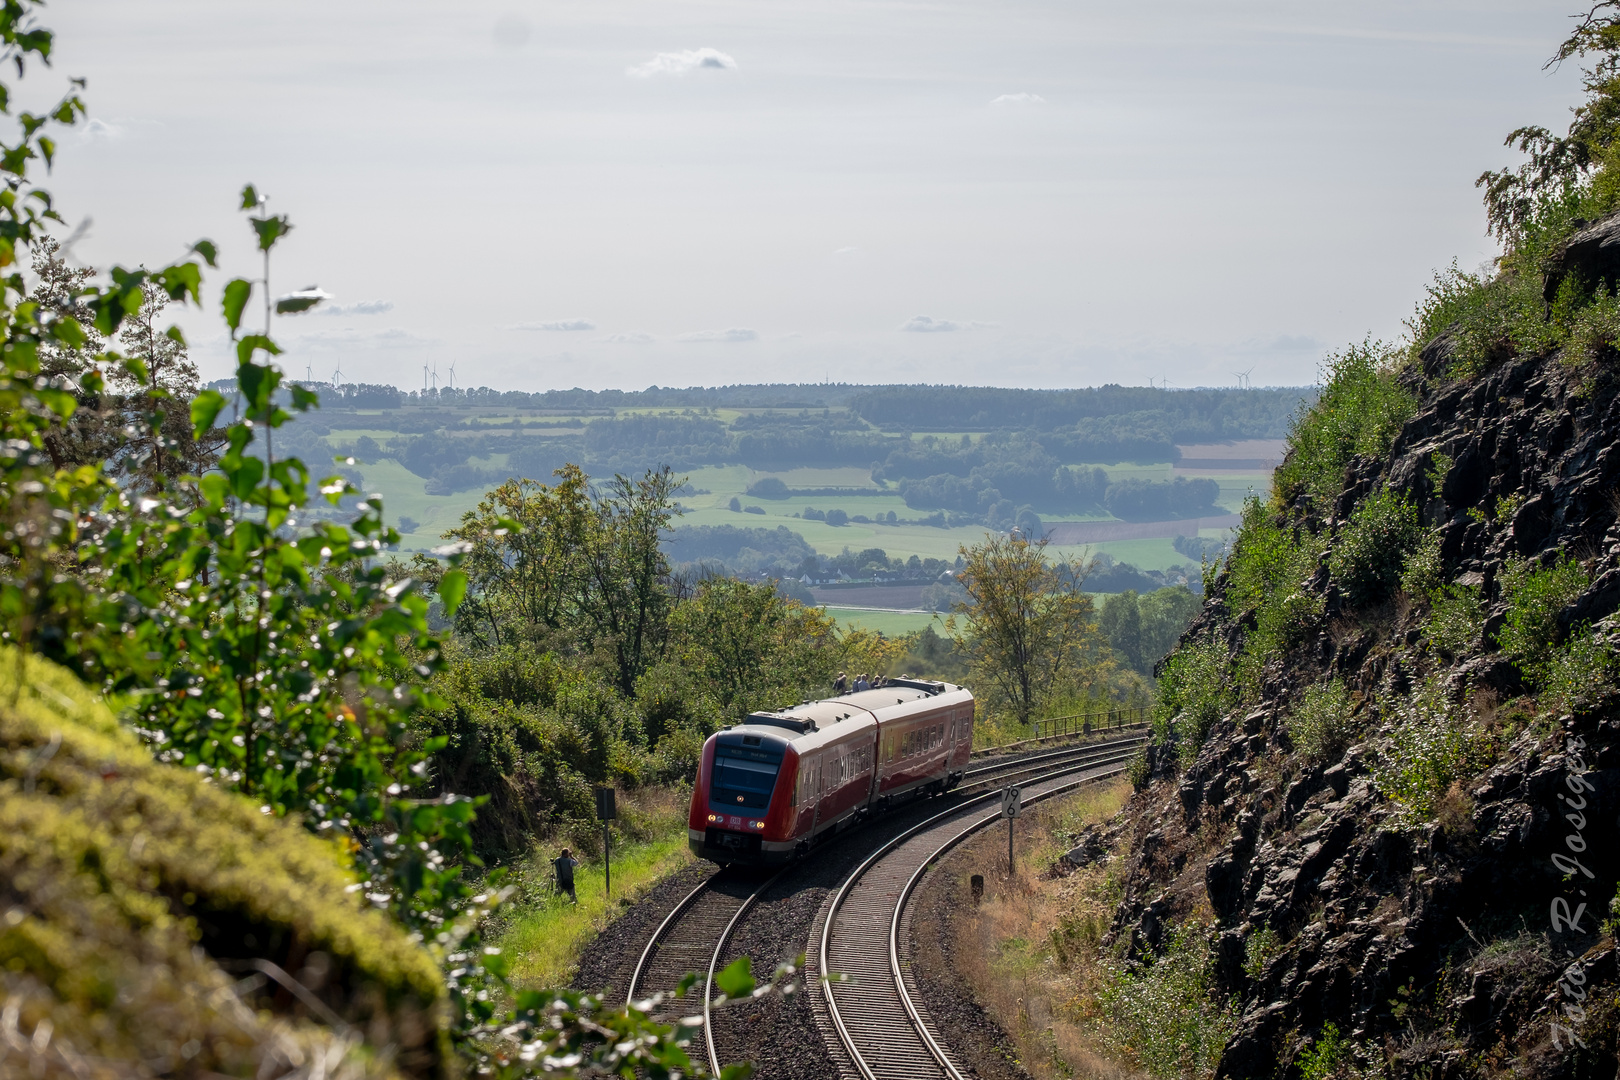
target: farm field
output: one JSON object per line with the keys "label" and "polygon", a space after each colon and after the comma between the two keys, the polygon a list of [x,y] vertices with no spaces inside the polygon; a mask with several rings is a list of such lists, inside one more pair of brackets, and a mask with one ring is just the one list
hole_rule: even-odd
{"label": "farm field", "polygon": [[828,606],[826,610],[828,615],[836,619],[841,627],[857,627],[884,634],[889,637],[896,637],[921,630],[944,617],[927,613],[915,613],[868,609]]}
{"label": "farm field", "polygon": [[[983,524],[938,527],[915,524],[935,511],[907,507],[894,474],[874,481],[872,466],[903,440],[941,457],[936,467],[965,478],[971,463],[952,465],[951,455],[972,454],[989,463],[1037,442],[1052,448],[1045,458],[1078,469],[1101,469],[1111,485],[1127,481],[1212,480],[1217,492],[1203,515],[1236,514],[1247,496],[1268,489],[1269,467],[1284,447],[1265,419],[1247,418],[1251,433],[1228,441],[1165,438],[1188,408],[1220,410],[1228,400],[1286,416],[1298,401],[1278,392],[1214,392],[1191,407],[1187,396],[1122,389],[1056,392],[1042,400],[1056,404],[1065,395],[1119,395],[1110,408],[1133,417],[1120,431],[1121,457],[1136,460],[1089,461],[1059,421],[1014,419],[991,389],[798,386],[536,395],[504,395],[483,391],[425,401],[417,394],[375,387],[312,417],[316,445],[337,455],[355,453],[362,438],[375,443],[356,467],[365,491],[382,495],[386,516],[401,526],[403,554],[429,551],[493,485],[514,474],[549,483],[551,470],[565,460],[591,461],[593,476],[636,475],[652,460],[685,461],[676,474],[687,478],[676,526],[786,527],[824,557],[879,547],[893,557],[954,560],[960,549],[986,537]],[[1106,532],[1090,542],[1071,540],[1053,548],[1054,556],[1082,559],[1103,554],[1145,570],[1164,571],[1194,562],[1175,550],[1169,537],[1115,540]],[[1116,521],[1101,505],[1044,507],[1039,493],[1010,500],[1031,503],[1045,525]],[[751,484],[774,478],[794,492],[835,491],[770,499],[746,494]],[[840,526],[803,516],[807,509],[842,512],[850,519]],[[922,432],[909,429],[904,418],[921,410],[932,420]],[[976,513],[970,497],[951,512],[959,518]],[[371,408],[379,396],[399,402],[394,408]],[[1155,463],[1146,451],[1155,445],[1167,455]],[[1096,533],[1070,529],[1068,536],[1088,539]],[[304,455],[318,459],[321,451],[305,443]],[[725,459],[751,464],[700,464]],[[1150,416],[1168,418],[1154,429]]]}
{"label": "farm field", "polygon": [[[796,497],[785,501],[751,498],[744,494],[748,485],[765,476],[777,476],[795,488],[864,486],[877,491],[866,470],[855,468],[763,472],[740,466],[694,468],[686,472],[691,487],[706,494],[681,495],[680,525],[728,525],[758,528],[785,527],[800,534],[819,553],[833,555],[846,547],[857,551],[876,546],[891,556],[954,559],[960,546],[981,542],[986,532],[980,525],[951,528],[852,521],[840,527],[798,516],[808,504],[824,511],[836,507],[871,518],[893,510],[900,517],[919,518],[924,513],[908,508],[899,495],[876,495],[840,500],[835,497]],[[426,551],[442,543],[442,533],[458,523],[463,513],[473,509],[484,494],[481,489],[440,496],[425,494],[425,481],[389,458],[360,467],[366,491],[381,493],[390,519],[410,518],[418,527],[402,534],[402,549],[408,552]],[[1061,558],[1083,558],[1102,553],[1150,570],[1164,570],[1190,561],[1173,549],[1170,538],[1114,541],[1051,548]],[[1270,481],[1267,473],[1211,474],[1222,485],[1221,508],[1236,514],[1249,491],[1263,492]],[[1051,516],[1047,521],[1107,521],[1105,514]],[[735,513],[726,507],[733,496],[764,513]],[[1168,476],[1169,464],[1158,467]],[[1139,476],[1144,467],[1131,467]]]}

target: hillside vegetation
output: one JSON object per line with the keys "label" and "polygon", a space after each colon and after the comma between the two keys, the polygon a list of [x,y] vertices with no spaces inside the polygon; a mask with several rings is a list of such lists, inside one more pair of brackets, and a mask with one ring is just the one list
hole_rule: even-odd
{"label": "hillside vegetation", "polygon": [[1615,135],[1620,118],[1620,7],[1600,2],[1558,54],[1588,61],[1587,96],[1565,136],[1524,128],[1509,139],[1529,156],[1523,167],[1481,177],[1490,224],[1505,246],[1496,272],[1442,274],[1414,315],[1408,344],[1359,343],[1328,359],[1318,400],[1295,423],[1268,497],[1250,499],[1232,547],[1191,627],[1162,666],[1153,745],[1132,769],[1138,792],[1123,815],[1087,832],[1068,867],[1084,866],[1075,913],[1051,939],[1091,1051],[1158,1077],[1580,1077],[1612,1074],[1620,1038],[1620,984],[1615,947],[1620,850],[1607,837],[1620,794],[1620,497],[1620,329],[1614,297],[1620,254]]}

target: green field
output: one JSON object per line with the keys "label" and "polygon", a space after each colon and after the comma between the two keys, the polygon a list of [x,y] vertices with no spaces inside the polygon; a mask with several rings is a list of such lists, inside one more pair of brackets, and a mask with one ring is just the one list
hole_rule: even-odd
{"label": "green field", "polygon": [[[831,555],[849,549],[882,548],[891,556],[954,559],[960,547],[981,542],[986,534],[981,526],[950,528],[870,522],[835,526],[797,516],[807,505],[822,510],[836,508],[870,517],[893,510],[899,517],[919,518],[924,512],[909,509],[898,494],[851,497],[797,497],[782,501],[751,498],[744,493],[749,484],[764,476],[778,476],[793,487],[863,487],[876,491],[867,471],[859,468],[798,469],[768,474],[740,466],[698,468],[686,472],[692,487],[707,494],[684,495],[680,501],[685,510],[677,524],[775,528],[780,525],[800,534],[818,552]],[[381,492],[391,520],[407,517],[417,522],[417,528],[401,537],[405,551],[426,551],[442,542],[442,532],[458,523],[462,514],[475,507],[483,492],[475,489],[441,497],[425,494],[425,481],[389,458],[361,467],[366,492]],[[1054,554],[1068,559],[1104,554],[1144,569],[1163,570],[1190,562],[1166,538],[1112,541],[1053,549]],[[1237,513],[1250,490],[1264,492],[1269,485],[1269,475],[1259,474],[1214,474],[1222,486],[1221,507]],[[1068,515],[1050,517],[1049,522],[1111,520],[1103,515]],[[764,514],[740,513],[727,509],[731,497],[738,497],[745,506],[758,506]],[[1149,466],[1128,466],[1134,475],[1147,475]],[[485,468],[501,455],[478,461]],[[1168,476],[1169,465],[1151,467]]]}
{"label": "green field", "polygon": [[825,610],[828,615],[836,619],[841,627],[857,627],[882,633],[889,637],[897,637],[921,630],[931,624],[937,625],[944,617],[924,612],[914,613],[910,612],[828,606]]}
{"label": "green field", "polygon": [[[876,519],[893,512],[899,519],[922,519],[929,512],[908,508],[899,494],[874,481],[866,467],[805,467],[766,472],[743,466],[706,466],[684,471],[695,494],[683,495],[680,525],[783,526],[801,535],[816,551],[829,555],[848,549],[881,548],[891,556],[954,559],[961,547],[981,542],[986,531],[977,525],[947,529],[874,520],[835,526],[798,516],[808,507]],[[406,553],[430,550],[483,497],[481,488],[448,495],[427,495],[426,481],[390,458],[359,466],[365,491],[382,494],[388,518],[397,523],[404,518],[414,527],[402,531],[402,548]],[[742,407],[686,408],[622,407],[571,412],[501,407],[460,408],[453,414],[481,429],[537,422],[547,426],[523,428],[525,439],[567,434],[577,436],[587,422],[605,415],[665,414],[698,416],[728,424],[742,416],[778,413],[797,417],[802,410]],[[1220,485],[1219,507],[1230,514],[1239,511],[1246,496],[1269,489],[1269,473],[1178,470],[1168,462],[1147,464],[1124,463],[1101,466],[1113,481],[1133,478],[1163,482],[1177,476],[1209,476]],[[1165,538],[1106,542],[1053,550],[1060,557],[1081,558],[1104,554],[1144,569],[1161,570],[1189,563]],[[399,437],[384,411],[350,411],[325,438],[335,448],[349,446],[364,435],[384,444]],[[767,476],[777,478],[793,489],[849,488],[849,495],[797,495],[782,501],[747,496],[748,485]],[[1104,513],[1051,515],[1046,522],[1112,520]],[[499,470],[507,457],[498,453],[469,461],[476,469]],[[761,513],[739,513],[728,509],[733,498]],[[476,435],[477,431],[452,426],[445,434],[458,437]],[[960,432],[938,432],[944,440],[961,439]],[[978,443],[986,434],[977,430],[968,437]]]}

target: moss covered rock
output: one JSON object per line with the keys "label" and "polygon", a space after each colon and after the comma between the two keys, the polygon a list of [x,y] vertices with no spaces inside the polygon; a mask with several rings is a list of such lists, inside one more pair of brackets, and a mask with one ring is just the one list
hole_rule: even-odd
{"label": "moss covered rock", "polygon": [[0,1074],[28,1062],[35,1075],[278,1075],[323,1060],[333,1076],[442,1075],[447,1069],[442,982],[431,958],[381,913],[365,908],[343,849],[177,768],[156,763],[82,683],[44,660],[0,649]]}

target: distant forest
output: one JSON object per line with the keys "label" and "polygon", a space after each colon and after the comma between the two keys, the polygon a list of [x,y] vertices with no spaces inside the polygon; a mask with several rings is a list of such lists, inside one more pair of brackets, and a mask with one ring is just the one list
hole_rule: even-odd
{"label": "distant forest", "polygon": [[[579,463],[594,476],[668,465],[676,470],[731,463],[769,472],[802,467],[857,467],[869,470],[873,481],[940,525],[1012,522],[1025,509],[1052,514],[1104,510],[1125,520],[1155,520],[1211,514],[1218,489],[1210,481],[1147,482],[1133,479],[1111,484],[1096,464],[1171,462],[1181,457],[1177,445],[1284,436],[1290,419],[1314,392],[1304,388],[1170,390],[1120,386],[1050,391],[951,386],[749,385],[713,388],[523,392],[486,389],[417,391],[363,384],[321,389],[322,413],[299,426],[315,452],[346,451],[365,464],[387,456],[428,481],[427,492],[442,495],[489,486],[515,475],[545,480],[564,463]],[[330,448],[324,436],[345,427],[389,433]],[[830,492],[783,488],[761,498],[793,498]]]}

